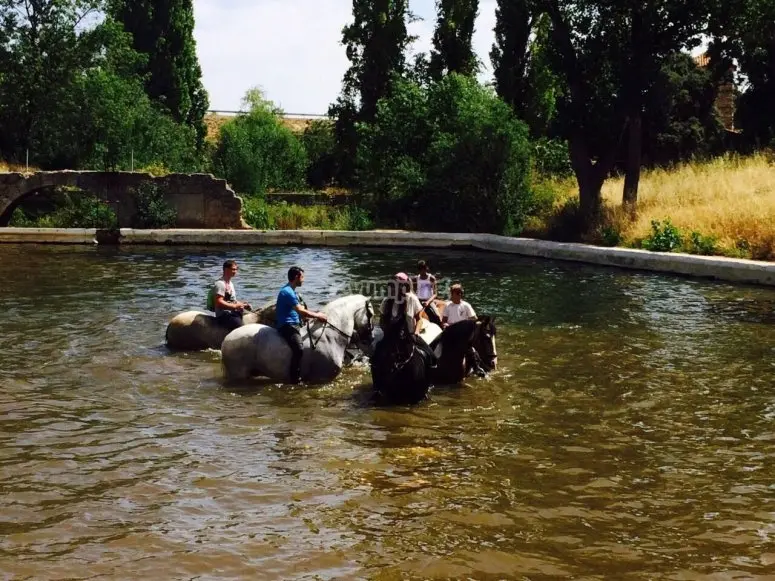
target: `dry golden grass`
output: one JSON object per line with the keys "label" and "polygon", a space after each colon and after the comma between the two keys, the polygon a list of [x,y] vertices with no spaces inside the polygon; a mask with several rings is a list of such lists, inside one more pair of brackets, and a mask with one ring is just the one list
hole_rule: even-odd
{"label": "dry golden grass", "polygon": [[[234,116],[209,113],[204,117],[204,122],[207,129],[207,134],[206,139],[212,142],[216,142],[219,136],[220,130],[224,123],[234,118]],[[312,119],[298,118],[284,118],[282,120],[283,124],[295,133],[302,133],[312,121]]]}
{"label": "dry golden grass", "polygon": [[[652,220],[662,221],[669,218],[673,225],[686,233],[694,231],[717,238],[719,251],[732,255],[749,254],[754,258],[775,260],[775,160],[764,153],[748,157],[722,157],[709,162],[685,164],[669,170],[657,169],[644,172],[640,182],[637,218],[633,221],[623,219],[620,212],[618,222],[621,226],[625,243],[641,239],[650,233]],[[609,208],[621,207],[623,177],[607,181],[603,189],[603,198]]]}
{"label": "dry golden grass", "polygon": [[[21,164],[11,164],[0,160],[0,173],[9,173],[13,172],[20,173],[26,173],[27,169],[25,165]],[[40,170],[38,168],[31,166],[29,168],[29,172],[35,172]]]}

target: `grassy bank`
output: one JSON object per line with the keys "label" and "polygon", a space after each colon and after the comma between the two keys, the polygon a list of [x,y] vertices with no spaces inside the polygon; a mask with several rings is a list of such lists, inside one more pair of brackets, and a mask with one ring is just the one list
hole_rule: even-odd
{"label": "grassy bank", "polygon": [[367,230],[374,227],[373,221],[364,210],[355,206],[336,206],[323,205],[303,206],[284,202],[276,203],[267,203],[260,197],[244,197],[243,217],[248,224],[257,229],[278,230],[306,230],[310,229],[335,230]]}
{"label": "grassy bank", "polygon": [[[26,165],[20,164],[11,164],[0,160],[0,173],[24,173],[28,171]],[[31,172],[39,171],[39,169],[31,166],[28,170]]]}
{"label": "grassy bank", "polygon": [[[641,177],[637,217],[632,219],[621,210],[623,177],[608,180],[603,187],[606,220],[591,242],[613,245],[767,260],[775,260],[775,159],[772,155],[759,154],[749,157],[725,157],[706,162],[687,163],[670,169],[646,170]],[[577,187],[574,179],[569,179],[541,184],[546,196],[554,196],[549,208],[530,222],[526,235],[549,239],[561,237],[563,228],[577,201]]]}

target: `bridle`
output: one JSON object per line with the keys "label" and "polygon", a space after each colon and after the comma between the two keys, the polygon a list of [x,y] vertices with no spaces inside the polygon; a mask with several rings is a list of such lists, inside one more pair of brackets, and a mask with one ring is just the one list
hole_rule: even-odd
{"label": "bridle", "polygon": [[[493,367],[493,363],[497,358],[497,349],[493,347],[492,343],[495,335],[494,326],[491,320],[489,320],[485,323],[480,320],[477,326],[474,343],[477,347],[477,351],[480,357],[486,363],[488,367]],[[485,350],[480,348],[480,343],[487,345],[486,354]],[[489,333],[485,331],[486,327]]]}

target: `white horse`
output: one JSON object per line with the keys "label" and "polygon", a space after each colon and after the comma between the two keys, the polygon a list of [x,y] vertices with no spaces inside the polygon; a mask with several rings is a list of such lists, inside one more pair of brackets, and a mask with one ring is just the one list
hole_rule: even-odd
{"label": "white horse", "polygon": [[[363,295],[350,295],[333,301],[323,309],[329,319],[326,323],[315,321],[302,327],[301,335],[304,347],[301,363],[301,378],[308,383],[326,383],[337,377],[345,363],[346,348],[353,342],[367,349],[372,340],[374,311],[371,300]],[[246,379],[252,376],[264,376],[277,381],[289,381],[291,350],[286,341],[274,327],[260,324],[251,324],[239,328],[228,334],[221,346],[223,367],[228,380]]]}

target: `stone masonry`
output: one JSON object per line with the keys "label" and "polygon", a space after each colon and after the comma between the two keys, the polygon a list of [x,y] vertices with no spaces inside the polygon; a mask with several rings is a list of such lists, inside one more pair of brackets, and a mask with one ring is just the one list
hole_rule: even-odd
{"label": "stone masonry", "polygon": [[0,173],[0,226],[7,226],[14,209],[25,196],[46,188],[70,186],[91,193],[108,203],[116,212],[120,228],[131,228],[137,211],[133,190],[143,182],[156,182],[168,203],[177,211],[176,228],[245,229],[250,227],[241,220],[242,201],[224,180],[216,178],[210,174],[171,174],[159,178],[146,173],[127,172],[69,171],[53,171],[28,174],[16,173]]}

